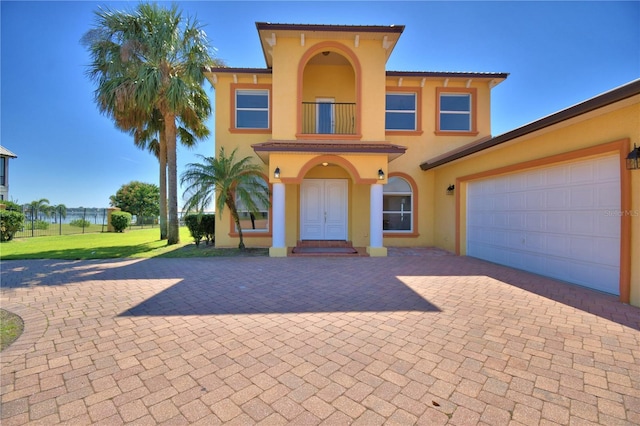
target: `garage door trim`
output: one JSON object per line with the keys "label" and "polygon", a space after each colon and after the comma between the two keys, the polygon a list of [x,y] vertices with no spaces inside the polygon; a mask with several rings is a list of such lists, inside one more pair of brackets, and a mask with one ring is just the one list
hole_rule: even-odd
{"label": "garage door trim", "polygon": [[[456,236],[455,240],[456,246],[456,254],[466,254],[466,205],[462,205],[467,195],[467,183],[470,181],[538,168],[581,160],[586,160],[592,157],[600,157],[606,154],[617,153],[619,157],[620,169],[620,198],[621,202],[620,212],[630,211],[631,207],[630,184],[630,174],[625,165],[626,157],[630,144],[630,140],[627,138],[620,140],[564,153],[519,163],[481,172],[460,177],[456,179]],[[629,303],[630,295],[630,285],[631,217],[628,215],[620,214],[620,277],[619,281],[620,301],[624,303]],[[463,250],[462,244],[464,240],[465,246]],[[461,228],[465,223],[465,229]]]}

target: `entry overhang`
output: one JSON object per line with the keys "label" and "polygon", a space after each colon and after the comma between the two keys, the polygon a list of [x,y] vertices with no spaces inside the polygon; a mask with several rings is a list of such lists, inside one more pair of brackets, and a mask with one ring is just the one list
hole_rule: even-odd
{"label": "entry overhang", "polygon": [[269,164],[269,157],[270,153],[311,153],[329,155],[358,154],[386,154],[388,162],[392,161],[406,152],[407,147],[388,143],[389,142],[364,142],[342,141],[319,141],[305,140],[304,142],[294,141],[271,141],[252,145],[252,148],[265,164]]}

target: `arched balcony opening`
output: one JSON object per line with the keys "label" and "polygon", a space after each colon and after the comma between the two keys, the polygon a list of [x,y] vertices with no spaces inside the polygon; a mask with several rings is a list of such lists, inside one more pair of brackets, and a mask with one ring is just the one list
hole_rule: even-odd
{"label": "arched balcony opening", "polygon": [[331,138],[358,134],[358,104],[357,75],[353,65],[347,57],[337,49],[327,46],[325,50],[320,50],[313,54],[306,63],[302,71],[302,88],[300,110],[301,121],[299,130],[302,135],[316,135],[321,138]]}

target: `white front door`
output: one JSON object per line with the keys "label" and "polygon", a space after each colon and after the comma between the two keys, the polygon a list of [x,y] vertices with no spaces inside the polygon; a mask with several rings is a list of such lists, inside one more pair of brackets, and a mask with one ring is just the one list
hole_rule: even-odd
{"label": "white front door", "polygon": [[301,188],[301,240],[347,240],[347,196],[348,192],[347,179],[304,179]]}

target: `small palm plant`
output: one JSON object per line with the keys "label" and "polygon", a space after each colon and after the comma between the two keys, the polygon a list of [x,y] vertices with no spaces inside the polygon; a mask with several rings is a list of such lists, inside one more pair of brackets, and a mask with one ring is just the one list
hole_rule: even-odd
{"label": "small palm plant", "polygon": [[229,209],[238,231],[239,241],[239,247],[242,251],[245,247],[238,209],[238,204],[244,206],[250,213],[257,214],[260,210],[260,206],[270,206],[270,193],[268,187],[263,185],[262,169],[259,165],[251,163],[252,156],[246,157],[236,160],[237,147],[228,157],[222,147],[217,157],[211,157],[199,156],[203,163],[189,163],[181,176],[181,184],[186,187],[183,196],[186,200],[185,209],[189,211],[203,211],[218,194],[215,204],[217,213],[220,218],[226,205]]}

